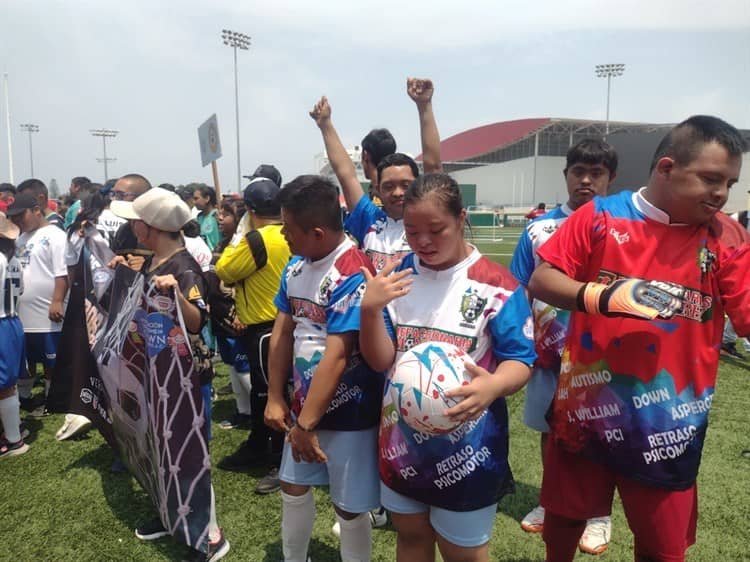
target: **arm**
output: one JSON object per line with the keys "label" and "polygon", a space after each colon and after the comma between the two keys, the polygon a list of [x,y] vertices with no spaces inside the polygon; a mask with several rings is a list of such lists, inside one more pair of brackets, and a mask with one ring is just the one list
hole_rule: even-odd
{"label": "arm", "polygon": [[55,277],[53,294],[48,314],[50,320],[54,322],[62,322],[64,317],[63,308],[64,301],[68,288],[68,280],[67,275]]}
{"label": "arm", "polygon": [[422,150],[422,155],[425,173],[435,173],[442,172],[442,167],[440,151],[440,138],[432,107],[432,96],[434,92],[434,87],[432,81],[428,79],[407,78],[407,93],[416,103],[419,115]]}
{"label": "arm", "polygon": [[569,277],[564,273],[547,262],[543,262],[533,271],[528,285],[529,291],[533,297],[565,310],[578,310],[577,301],[578,294],[584,284]]}
{"label": "arm", "polygon": [[176,295],[176,300],[180,307],[185,325],[186,329],[191,333],[195,334],[200,332],[204,322],[204,315],[199,307],[187,299],[182,292],[179,286],[177,279],[171,274],[155,276],[153,280],[157,290],[168,292],[174,290]]}
{"label": "arm", "polygon": [[278,431],[289,431],[292,424],[289,409],[284,398],[284,389],[293,365],[293,336],[295,325],[293,318],[290,314],[279,312],[275,320],[269,344],[269,353],[268,366],[269,372],[267,404],[264,415],[266,425]]}
{"label": "arm", "polygon": [[321,131],[329,161],[340,183],[347,207],[351,213],[361,198],[365,195],[357,177],[354,165],[342,143],[331,121],[331,108],[326,97],[322,97],[310,113]]}
{"label": "arm", "polygon": [[245,237],[243,237],[237,246],[228,245],[223,251],[215,266],[215,270],[218,277],[226,283],[233,284],[249,277],[256,269],[256,265]]}

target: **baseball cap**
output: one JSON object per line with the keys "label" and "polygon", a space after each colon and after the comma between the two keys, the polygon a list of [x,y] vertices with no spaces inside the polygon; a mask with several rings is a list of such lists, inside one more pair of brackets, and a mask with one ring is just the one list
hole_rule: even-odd
{"label": "baseball cap", "polygon": [[244,200],[249,209],[262,216],[278,216],[281,212],[279,200],[280,187],[273,181],[264,177],[259,177],[250,181],[243,193]]}
{"label": "baseball cap", "polygon": [[245,176],[247,179],[266,178],[274,182],[277,186],[281,187],[282,183],[282,176],[278,169],[273,165],[265,164],[261,164],[254,172],[251,176]]}
{"label": "baseball cap", "polygon": [[156,187],[149,190],[139,196],[132,202],[116,200],[111,203],[110,210],[119,217],[132,220],[141,220],[151,227],[168,232],[178,232],[191,218],[191,213],[189,208],[178,195],[165,189]]}
{"label": "baseball cap", "polygon": [[17,238],[20,232],[19,228],[8,219],[4,213],[0,212],[0,237],[1,237],[13,240]]}
{"label": "baseball cap", "polygon": [[35,197],[30,193],[26,192],[27,193],[21,192],[23,193],[17,194],[12,204],[7,207],[6,216],[9,217],[20,215],[28,209],[34,209],[35,207],[39,207],[39,203]]}

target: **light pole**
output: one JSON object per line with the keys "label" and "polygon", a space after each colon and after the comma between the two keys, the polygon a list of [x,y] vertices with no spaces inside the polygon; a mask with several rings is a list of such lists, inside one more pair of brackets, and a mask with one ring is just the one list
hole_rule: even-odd
{"label": "light pole", "polygon": [[101,137],[103,145],[103,158],[97,160],[104,163],[104,182],[108,181],[108,167],[107,165],[109,161],[115,161],[116,159],[107,157],[106,146],[106,137],[115,138],[119,133],[120,131],[108,129],[93,129],[89,132],[94,136]]}
{"label": "light pole", "polygon": [[609,133],[610,96],[610,92],[611,78],[614,77],[621,76],[624,72],[625,68],[625,64],[601,64],[595,66],[595,69],[597,77],[607,77],[607,91],[606,114],[605,139]]}
{"label": "light pole", "polygon": [[28,123],[26,124],[20,124],[21,129],[28,132],[29,136],[30,167],[31,173],[30,177],[33,178],[34,176],[33,152],[32,139],[32,133],[35,133],[39,131],[39,127],[35,124]]}
{"label": "light pole", "polygon": [[241,175],[240,152],[240,136],[239,121],[238,88],[237,53],[237,49],[248,50],[250,45],[250,36],[245,34],[224,29],[222,32],[222,37],[224,44],[233,48],[234,60],[235,101],[236,130],[237,152],[237,187],[238,193],[241,192]]}

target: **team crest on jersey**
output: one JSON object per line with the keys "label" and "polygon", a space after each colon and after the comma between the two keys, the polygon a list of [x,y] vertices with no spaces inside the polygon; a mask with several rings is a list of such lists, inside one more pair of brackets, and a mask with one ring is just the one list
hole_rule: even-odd
{"label": "team crest on jersey", "polygon": [[300,260],[301,261],[298,261],[289,268],[290,273],[292,277],[296,277],[302,273],[302,269],[303,267],[304,261]]}
{"label": "team crest on jersey", "polygon": [[698,255],[698,264],[700,268],[702,275],[702,279],[709,272],[713,264],[716,260],[716,254],[714,253],[705,246],[700,248]]}
{"label": "team crest on jersey", "polygon": [[321,303],[327,302],[329,293],[334,289],[335,283],[331,276],[328,275],[323,278],[319,287],[318,296]]}
{"label": "team crest on jersey", "polygon": [[556,231],[557,227],[554,223],[553,223],[545,225],[542,229],[542,231],[547,234],[552,234]]}
{"label": "team crest on jersey", "polygon": [[465,321],[460,324],[462,327],[473,328],[477,320],[487,304],[487,298],[481,298],[477,292],[470,289],[467,289],[461,300],[461,304],[460,311]]}

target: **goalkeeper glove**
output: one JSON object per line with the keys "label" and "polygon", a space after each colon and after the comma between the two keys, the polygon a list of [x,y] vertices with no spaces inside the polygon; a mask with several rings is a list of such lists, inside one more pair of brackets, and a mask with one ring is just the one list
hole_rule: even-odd
{"label": "goalkeeper glove", "polygon": [[612,317],[624,317],[653,320],[657,318],[670,319],[682,309],[682,298],[685,293],[684,287],[669,282],[655,281],[650,281],[634,278],[624,278],[607,285],[591,282],[584,284],[579,291],[577,298],[579,310],[594,314],[600,314]]}

